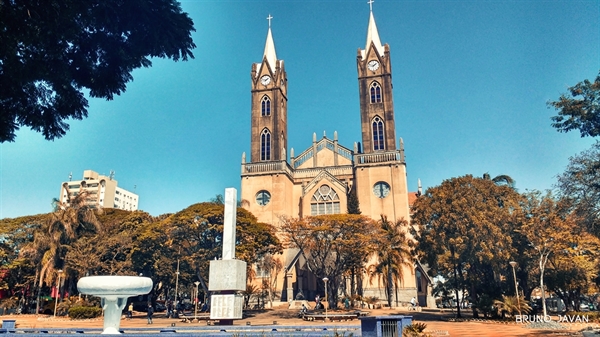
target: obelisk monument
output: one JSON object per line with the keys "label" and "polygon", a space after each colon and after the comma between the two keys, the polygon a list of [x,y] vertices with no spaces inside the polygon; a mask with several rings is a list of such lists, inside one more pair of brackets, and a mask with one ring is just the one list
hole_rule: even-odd
{"label": "obelisk monument", "polygon": [[210,319],[219,320],[220,325],[229,325],[233,324],[233,319],[242,319],[243,299],[243,295],[236,292],[246,291],[246,261],[235,260],[236,224],[237,200],[237,190],[234,188],[226,188],[225,194],[224,221],[222,259],[210,261],[209,278],[209,291],[214,292],[211,296]]}

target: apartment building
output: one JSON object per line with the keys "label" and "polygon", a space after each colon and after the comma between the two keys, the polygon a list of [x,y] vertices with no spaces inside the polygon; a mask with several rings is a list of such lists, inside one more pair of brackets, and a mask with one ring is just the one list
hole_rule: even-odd
{"label": "apartment building", "polygon": [[139,201],[139,196],[134,193],[117,186],[118,182],[114,178],[114,172],[107,176],[101,175],[94,171],[86,169],[83,173],[83,180],[70,180],[61,184],[60,198],[61,202],[66,203],[74,196],[84,191],[88,193],[87,204],[94,208],[114,208],[133,211],[138,209]]}

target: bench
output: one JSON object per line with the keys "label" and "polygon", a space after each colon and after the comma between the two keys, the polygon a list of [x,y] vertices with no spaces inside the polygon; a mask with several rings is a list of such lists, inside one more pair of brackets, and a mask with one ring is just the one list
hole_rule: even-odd
{"label": "bench", "polygon": [[210,315],[209,315],[203,314],[205,315],[199,315],[195,317],[191,316],[183,316],[183,319],[182,317],[181,322],[187,323],[198,322],[202,320],[210,320]]}
{"label": "bench", "polygon": [[325,321],[326,319],[330,321],[345,321],[357,319],[359,315],[355,314],[338,314],[334,313],[332,314],[306,314],[302,316],[303,320],[309,321],[313,321],[320,320]]}

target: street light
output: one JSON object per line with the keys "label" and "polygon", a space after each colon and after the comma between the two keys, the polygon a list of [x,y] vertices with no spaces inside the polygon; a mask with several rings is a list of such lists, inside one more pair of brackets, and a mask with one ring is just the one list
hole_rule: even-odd
{"label": "street light", "polygon": [[329,280],[326,276],[323,280],[325,284],[325,300],[326,304],[325,309],[325,322],[327,319],[327,315],[328,299],[328,295],[327,284]]}
{"label": "street light", "polygon": [[195,320],[197,320],[197,316],[198,298],[198,287],[200,283],[199,281],[194,282],[194,283],[196,287],[196,291],[194,300],[195,306],[195,317],[194,315]]}
{"label": "street light", "polygon": [[513,274],[515,285],[515,289],[517,300],[519,315],[521,315],[520,300],[519,298],[518,287],[516,276],[515,268],[517,264],[517,262],[513,261],[509,262],[513,270]]}
{"label": "street light", "polygon": [[[178,278],[180,273],[179,270],[179,259],[177,259],[176,279],[175,294],[175,313],[176,311],[178,315]],[[177,315],[176,317],[178,317]]]}
{"label": "street light", "polygon": [[58,270],[57,288],[57,291],[55,299],[54,317],[56,317],[57,307],[58,302],[58,298],[60,295],[60,282],[62,271],[63,270]]}

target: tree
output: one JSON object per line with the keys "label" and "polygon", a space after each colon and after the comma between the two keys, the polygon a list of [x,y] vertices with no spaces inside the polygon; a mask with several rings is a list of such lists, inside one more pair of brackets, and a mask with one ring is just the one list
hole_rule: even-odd
{"label": "tree", "polygon": [[37,132],[41,132],[48,141],[62,137],[70,128],[66,122],[69,118],[81,120],[87,116],[88,102],[81,89],[88,88],[90,97],[110,99],[126,90],[126,84],[133,79],[131,74],[134,69],[151,66],[150,57],[168,58],[177,61],[193,57],[191,50],[196,47],[191,38],[191,32],[195,31],[191,18],[183,11],[176,0],[156,0],[100,1],[96,0],[76,1],[68,0],[28,1],[0,0],[0,96],[0,142],[14,141],[19,127],[28,127]]}
{"label": "tree", "polygon": [[257,263],[257,268],[263,272],[263,289],[268,292],[269,307],[273,308],[273,302],[275,295],[274,293],[277,288],[277,282],[279,274],[283,268],[283,264],[281,259],[277,258],[270,254],[266,254],[265,256],[260,259]]}
{"label": "tree", "polygon": [[361,214],[359,201],[357,195],[356,188],[353,187],[348,194],[348,198],[347,211],[348,214]]}
{"label": "tree", "polygon": [[568,201],[572,211],[577,215],[589,231],[600,237],[600,141],[597,141],[591,148],[577,155],[570,158],[569,163],[564,173],[558,176],[558,181],[556,186],[559,197]]}
{"label": "tree", "polygon": [[567,303],[575,303],[577,309],[581,294],[590,289],[598,272],[598,259],[600,255],[600,239],[588,233],[587,229],[579,224],[577,217],[569,209],[563,200],[556,200],[549,191],[544,194],[534,191],[527,194],[523,209],[525,213],[525,221],[518,230],[528,241],[531,252],[528,254],[534,262],[533,267],[539,277],[539,286],[542,293],[542,304],[545,316],[546,312],[545,301],[546,288],[554,292]]}
{"label": "tree", "polygon": [[552,107],[558,110],[558,115],[551,118],[553,122],[552,126],[560,132],[568,132],[576,129],[580,131],[581,137],[596,137],[600,135],[600,72],[593,83],[587,79],[568,89],[569,93],[562,94],[558,101],[551,101],[547,103],[549,107]]}
{"label": "tree", "polygon": [[[191,205],[185,209],[166,218],[161,225],[166,231],[168,238],[167,244],[174,251],[179,252],[184,266],[188,265],[193,273],[193,278],[199,280],[204,291],[208,293],[207,283],[209,271],[209,261],[221,257],[223,228],[224,205],[210,202]],[[268,254],[276,254],[282,251],[281,244],[277,238],[274,227],[268,224],[258,222],[255,216],[241,207],[237,208],[236,221],[236,258],[247,262],[248,267],[257,262],[264,256]]]}
{"label": "tree", "polygon": [[[58,275],[57,271],[64,268],[68,252],[71,246],[80,236],[89,234],[98,230],[100,226],[93,209],[87,202],[88,193],[84,191],[76,195],[69,194],[67,189],[67,202],[56,201],[56,209],[46,219],[40,230],[36,231],[31,242],[23,250],[23,255],[31,261],[36,267],[38,294],[38,305],[40,293],[44,283],[48,285],[52,284]],[[65,279],[69,278],[69,270],[65,270]]]}
{"label": "tree", "polygon": [[568,248],[568,238],[570,230],[574,228],[574,223],[568,222],[569,218],[567,218],[562,214],[559,206],[549,193],[543,196],[537,190],[528,194],[523,208],[526,215],[525,221],[518,231],[526,237],[530,246],[534,251],[539,272],[539,285],[541,292],[541,297],[543,312],[543,316],[547,315],[545,299],[545,295],[544,274],[549,255]]}
{"label": "tree", "polygon": [[407,230],[408,226],[408,222],[403,219],[394,223],[388,220],[386,216],[382,215],[379,223],[381,230],[378,240],[378,248],[376,254],[377,262],[371,266],[371,279],[375,276],[382,277],[386,292],[389,307],[392,307],[392,294],[397,293],[397,289],[400,283],[403,279],[403,266],[413,267],[413,241],[408,236]]}
{"label": "tree", "polygon": [[[447,180],[439,186],[429,189],[414,202],[412,223],[416,228],[414,234],[418,244],[417,251],[422,260],[427,262],[432,269],[433,275],[441,275],[453,281],[453,286],[457,300],[459,300],[459,291],[469,286],[472,302],[478,301],[478,291],[488,291],[495,286],[496,281],[493,276],[504,270],[506,261],[509,261],[513,250],[511,237],[505,233],[511,232],[515,222],[515,210],[519,209],[520,195],[512,188],[505,186],[499,186],[489,179],[479,179],[468,175]],[[460,306],[456,315],[460,318]],[[476,308],[473,315],[477,315]]]}
{"label": "tree", "polygon": [[317,280],[321,281],[325,277],[329,278],[328,285],[328,291],[331,296],[326,296],[334,308],[338,301],[338,291],[343,273],[350,269],[350,262],[355,263],[356,253],[366,257],[376,248],[377,225],[370,219],[361,215],[340,214],[309,217],[298,219],[281,218],[280,229],[287,247],[299,249],[306,262],[307,269],[314,274]]}
{"label": "tree", "polygon": [[146,224],[156,220],[147,213],[140,211],[128,211],[117,209],[107,209],[98,217],[98,221],[102,224],[100,233],[81,238],[72,244],[67,254],[66,267],[74,271],[77,279],[86,275],[138,275],[138,271],[134,267],[131,256],[136,245],[134,241],[140,229]]}
{"label": "tree", "polygon": [[490,174],[486,172],[486,173],[483,174],[483,179],[491,180],[497,185],[505,185],[514,188],[515,184],[516,184],[515,180],[511,177],[507,175],[499,175],[493,178],[491,178]]}

